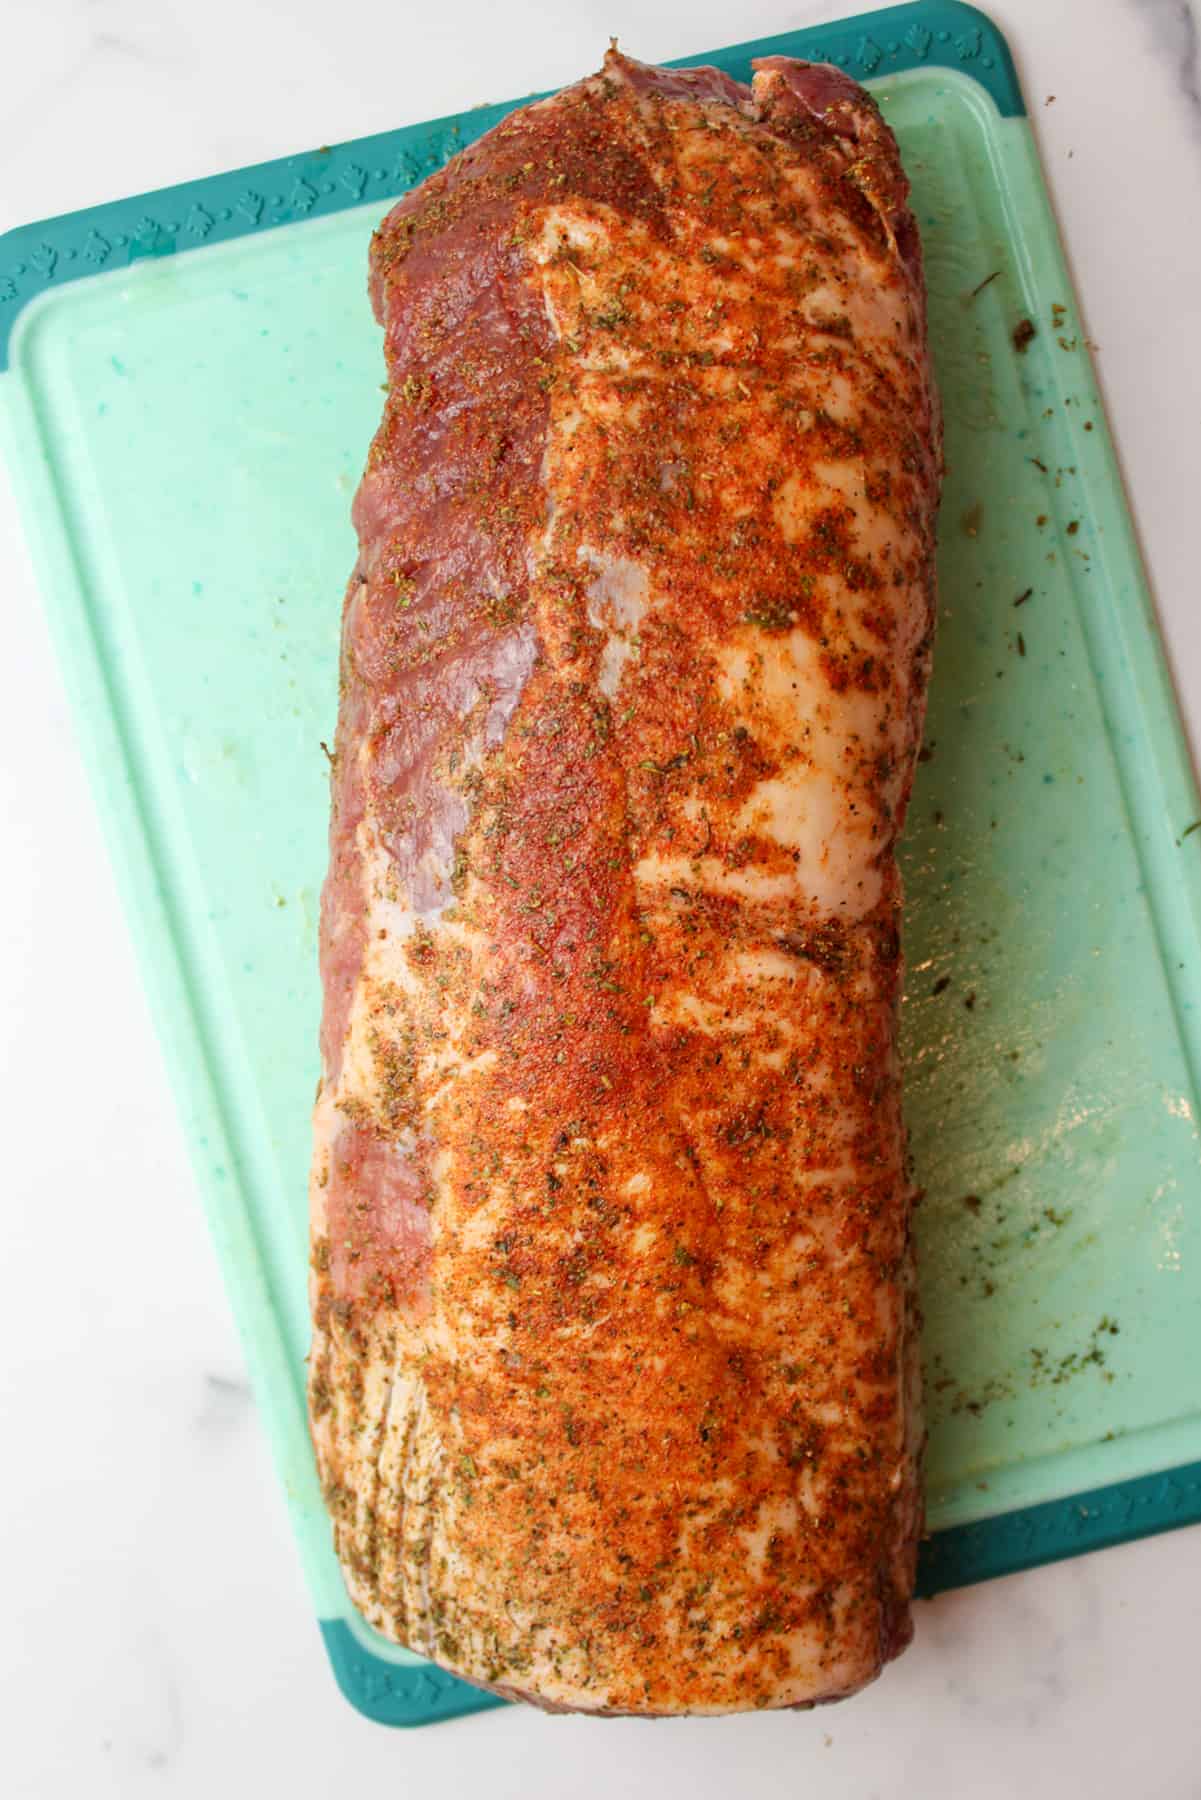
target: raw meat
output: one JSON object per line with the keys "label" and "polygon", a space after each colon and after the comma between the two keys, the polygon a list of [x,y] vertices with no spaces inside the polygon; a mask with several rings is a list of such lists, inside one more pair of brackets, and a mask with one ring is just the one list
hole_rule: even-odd
{"label": "raw meat", "polygon": [[600,74],[512,116],[395,207],[371,247],[371,296],[385,335],[389,396],[354,509],[361,550],[346,601],[322,956],[325,1003],[313,1170],[312,1434],[352,1598],[379,1630],[471,1680],[551,1706],[654,1715],[802,1705],[854,1692],[907,1643],[920,1511],[916,1317],[897,1047],[900,887],[894,858],[921,733],[934,615],[934,533],[942,451],[926,343],[921,254],[895,144],[871,99],[835,69],[770,58],[747,89],[713,70],[656,71],[611,51]]}

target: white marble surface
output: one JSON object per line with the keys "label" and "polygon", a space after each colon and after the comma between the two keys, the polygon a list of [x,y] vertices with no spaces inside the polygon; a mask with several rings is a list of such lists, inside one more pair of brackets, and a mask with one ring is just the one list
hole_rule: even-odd
{"label": "white marble surface", "polygon": [[[1201,1796],[1201,1717],[1195,1675],[1201,1608],[1201,1530],[1186,1531],[944,1598],[920,1608],[917,1645],[872,1691],[823,1715],[659,1724],[546,1719],[515,1709],[403,1737],[367,1725],[340,1700],[325,1665],[188,1169],[13,508],[0,482],[0,583],[4,621],[3,692],[0,1071],[5,1123],[5,1305],[0,1309],[1,1531],[5,1630],[0,1631],[0,1790],[17,1800],[120,1796],[443,1794],[448,1796],[811,1795],[949,1800],[1082,1795],[1174,1800]],[[367,0],[4,0],[0,92],[0,227],[567,79],[594,63],[609,32],[652,60],[845,12],[806,0],[655,0],[374,6]],[[1181,0],[1005,0],[992,10],[1011,36],[1064,226],[1195,744],[1201,743],[1201,610],[1196,603],[1201,368],[1195,331],[1201,282],[1201,111],[1196,13]]]}

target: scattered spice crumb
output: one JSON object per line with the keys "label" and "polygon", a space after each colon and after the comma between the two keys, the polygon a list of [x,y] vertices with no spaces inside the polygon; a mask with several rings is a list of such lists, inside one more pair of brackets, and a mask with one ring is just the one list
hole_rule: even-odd
{"label": "scattered spice crumb", "polygon": [[1015,608],[1023,605],[1032,597],[1033,591],[1033,587],[1028,587],[1023,593],[1016,597],[1013,603]]}
{"label": "scattered spice crumb", "polygon": [[1044,473],[1048,473],[1048,467],[1039,457],[1030,457],[1029,460]]}
{"label": "scattered spice crumb", "polygon": [[962,1203],[968,1210],[978,1214],[981,1210],[982,1202],[980,1197],[973,1193],[964,1196]]}
{"label": "scattered spice crumb", "polygon": [[1050,105],[1056,100],[1056,96],[1052,94],[1045,97],[1044,105]]}
{"label": "scattered spice crumb", "polygon": [[1076,535],[1079,529],[1079,520],[1073,520],[1067,524],[1066,530],[1068,535]]}
{"label": "scattered spice crumb", "polygon": [[1023,635],[1020,631],[1017,634],[1016,643],[1019,656],[1024,658],[1026,655],[1026,647]]}
{"label": "scattered spice crumb", "polygon": [[927,763],[933,760],[936,746],[934,742],[922,746],[919,751],[917,759],[919,763]]}
{"label": "scattered spice crumb", "polygon": [[941,976],[933,985],[931,992],[933,996],[937,996],[946,990],[950,984],[950,976]]}
{"label": "scattered spice crumb", "polygon": [[974,1010],[976,999],[976,993],[972,989],[964,998],[963,1003],[966,1010]]}
{"label": "scattered spice crumb", "polygon": [[972,289],[969,298],[973,298],[977,295],[1000,275],[1001,271],[997,268],[988,275]]}
{"label": "scattered spice crumb", "polygon": [[1012,334],[1012,340],[1015,351],[1019,353],[1025,353],[1029,344],[1037,334],[1037,328],[1029,317],[1024,317],[1014,328]]}
{"label": "scattered spice crumb", "polygon": [[1045,514],[1039,514],[1036,519],[1036,524],[1040,529],[1046,525],[1049,516]]}
{"label": "scattered spice crumb", "polygon": [[1181,835],[1181,841],[1189,836],[1201,828],[1201,817],[1191,822],[1184,830]]}

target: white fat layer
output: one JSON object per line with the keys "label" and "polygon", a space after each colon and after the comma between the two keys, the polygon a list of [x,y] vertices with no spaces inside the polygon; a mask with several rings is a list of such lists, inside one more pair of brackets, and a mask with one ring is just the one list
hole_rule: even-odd
{"label": "white fat layer", "polygon": [[806,536],[816,512],[837,501],[849,512],[855,551],[859,556],[872,559],[886,550],[895,538],[896,529],[888,514],[867,498],[865,468],[862,461],[817,461],[806,471],[792,473],[782,481],[773,499],[773,514],[786,541],[797,542]]}
{"label": "white fat layer", "polygon": [[606,699],[612,701],[616,696],[626,663],[635,652],[637,632],[650,604],[648,574],[644,565],[624,556],[612,556],[585,544],[579,547],[578,557],[596,572],[587,589],[587,616],[589,624],[604,634],[598,674],[598,687]]}
{"label": "white fat layer", "polygon": [[[764,720],[780,745],[797,746],[779,774],[758,783],[743,803],[734,821],[741,830],[770,840],[795,856],[795,893],[820,911],[854,920],[872,909],[880,898],[883,877],[878,863],[880,818],[870,796],[879,779],[874,762],[882,752],[898,753],[903,747],[899,708],[886,705],[887,696],[857,692],[834,693],[820,661],[821,647],[800,628],[782,635],[749,628],[719,657],[721,690],[732,705],[757,722]],[[869,780],[859,783],[855,773],[861,765],[870,771]]]}

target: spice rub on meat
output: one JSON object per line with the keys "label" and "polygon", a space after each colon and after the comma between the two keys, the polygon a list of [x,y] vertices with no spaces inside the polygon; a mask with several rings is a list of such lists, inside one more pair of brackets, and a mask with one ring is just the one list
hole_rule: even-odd
{"label": "spice rub on meat", "polygon": [[916,1321],[897,1047],[900,888],[894,857],[922,727],[931,638],[940,434],[928,360],[919,246],[894,140],[869,97],[835,69],[771,57],[745,87],[712,70],[658,71],[611,52],[600,74],[510,117],[399,203],[374,236],[369,286],[385,335],[388,399],[354,508],[361,552],[346,597],[322,958],[325,1004],[312,1182],[312,1428],[338,1552],[354,1602],[379,1630],[471,1680],[554,1707],[662,1715],[805,1704],[854,1692],[907,1643],[920,1506]]}

